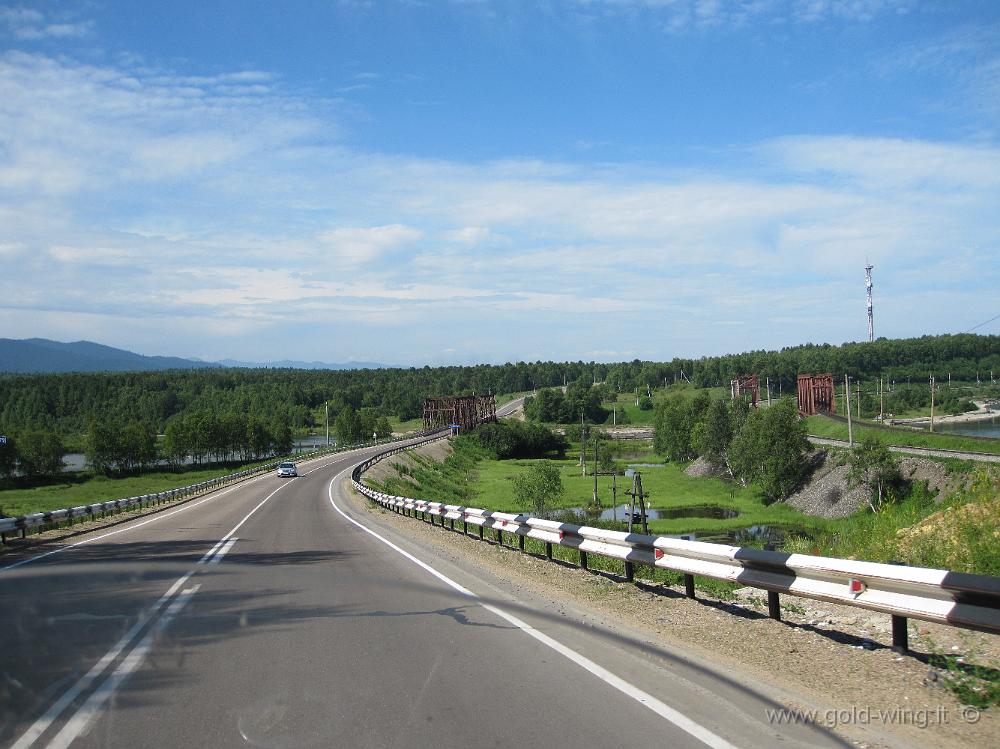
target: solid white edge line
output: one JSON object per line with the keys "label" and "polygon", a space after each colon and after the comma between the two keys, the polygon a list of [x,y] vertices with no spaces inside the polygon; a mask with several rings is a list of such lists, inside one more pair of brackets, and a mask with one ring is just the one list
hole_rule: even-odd
{"label": "solid white edge line", "polygon": [[109,699],[121,685],[143,662],[155,639],[181,611],[200,587],[200,583],[185,590],[177,596],[157,622],[134,649],[127,655],[114,671],[74,714],[47,746],[51,749],[65,749],[83,732]]}
{"label": "solid white edge line", "polygon": [[165,593],[156,601],[98,662],[54,703],[27,729],[10,749],[28,749],[51,725],[72,702],[119,657],[121,653],[183,584],[197,572],[197,567],[207,562],[211,565],[218,562],[238,539],[234,537],[235,532],[261,507],[288,484],[283,484],[270,494],[250,511],[238,524],[199,559],[194,568],[175,581]]}
{"label": "solid white edge line", "polygon": [[[734,745],[648,693],[623,679],[582,655],[516,617],[490,604],[482,603],[480,605],[566,658],[575,663],[612,687],[646,707],[687,733],[713,749],[739,749]],[[479,596],[348,515],[335,503],[333,496],[333,486],[349,471],[354,471],[352,467],[341,472],[331,480],[328,486],[329,501],[334,510],[351,523],[380,541],[465,596],[478,599]]]}

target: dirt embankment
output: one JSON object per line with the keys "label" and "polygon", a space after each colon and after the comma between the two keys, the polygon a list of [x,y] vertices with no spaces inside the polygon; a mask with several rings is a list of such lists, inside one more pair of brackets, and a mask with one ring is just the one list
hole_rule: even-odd
{"label": "dirt embankment", "polygon": [[396,455],[377,463],[365,473],[365,478],[381,483],[388,478],[399,478],[415,484],[409,472],[417,465],[417,461],[412,457],[411,453],[415,453],[435,461],[442,462],[454,451],[449,440],[443,439],[435,441]]}
{"label": "dirt embankment", "polygon": [[[827,518],[847,517],[867,506],[867,493],[863,487],[850,487],[847,478],[849,467],[838,456],[818,449],[809,455],[812,468],[811,477],[802,488],[785,500],[788,504],[807,514]],[[903,457],[898,462],[901,476],[906,481],[913,483],[926,483],[928,489],[939,502],[965,487],[967,480],[964,476],[949,474],[944,465],[936,461],[913,457]]]}

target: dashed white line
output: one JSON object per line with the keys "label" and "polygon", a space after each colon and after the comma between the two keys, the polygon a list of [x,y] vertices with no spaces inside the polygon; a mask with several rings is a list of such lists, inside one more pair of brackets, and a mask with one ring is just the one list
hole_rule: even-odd
{"label": "dashed white line", "polygon": [[[217,564],[238,540],[234,535],[263,505],[288,484],[283,484],[268,495],[249,512],[219,541],[200,558],[194,567],[173,583],[167,591],[161,596],[93,667],[71,687],[37,719],[10,749],[28,749],[52,724],[73,701],[82,693],[112,664],[147,625],[156,614],[198,570],[199,566]],[[94,696],[108,687],[112,694],[125,676],[116,677],[121,667],[117,670],[94,693],[81,710],[85,709],[87,705],[102,705],[106,697],[100,703],[92,702]],[[150,632],[160,632],[179,610],[164,620],[180,598],[178,596]],[[151,638],[148,633],[136,648],[125,656],[123,665]],[[146,647],[141,653],[132,670],[145,658]],[[188,598],[196,592],[199,586],[195,586],[184,593]],[[69,722],[52,741],[57,742],[60,736],[64,736]],[[85,720],[79,727],[81,731],[86,724]],[[87,722],[93,716],[88,713]],[[80,714],[79,710],[71,722]],[[62,746],[58,743],[50,745]]]}

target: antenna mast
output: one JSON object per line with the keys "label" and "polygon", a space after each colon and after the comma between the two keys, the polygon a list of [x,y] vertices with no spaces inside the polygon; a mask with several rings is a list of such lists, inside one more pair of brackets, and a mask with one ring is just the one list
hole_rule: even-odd
{"label": "antenna mast", "polygon": [[874,338],[873,321],[872,282],[872,271],[873,267],[870,263],[865,266],[866,276],[867,302],[868,328],[869,342],[873,342]]}

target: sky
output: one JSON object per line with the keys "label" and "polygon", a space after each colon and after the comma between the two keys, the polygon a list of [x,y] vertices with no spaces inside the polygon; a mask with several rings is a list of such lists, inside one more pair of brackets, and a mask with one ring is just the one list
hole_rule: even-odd
{"label": "sky", "polygon": [[655,360],[867,339],[864,265],[873,264],[875,335],[893,338],[965,332],[1000,334],[1000,248],[1000,4],[994,0],[383,0],[48,2],[0,2],[0,337],[95,341],[144,353],[207,359],[365,361],[411,366],[547,360]]}

